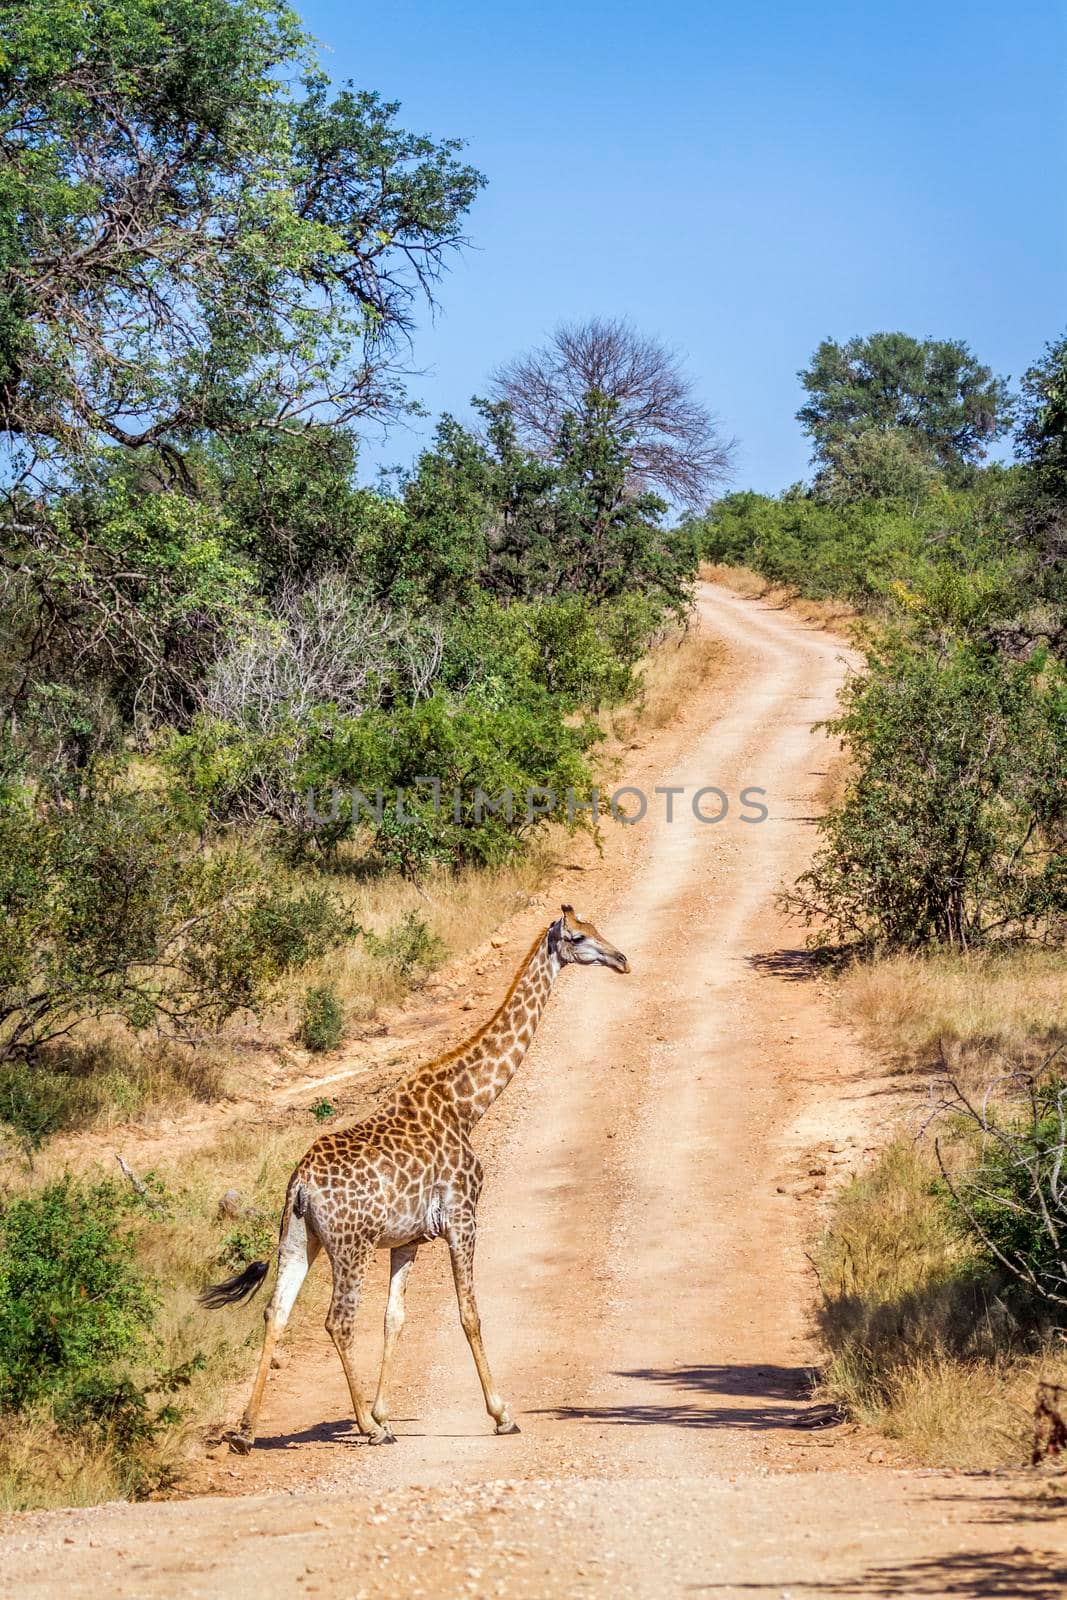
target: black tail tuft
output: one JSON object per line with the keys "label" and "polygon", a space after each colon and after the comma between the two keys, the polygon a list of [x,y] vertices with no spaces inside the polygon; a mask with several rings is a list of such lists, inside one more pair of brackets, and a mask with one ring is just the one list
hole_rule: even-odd
{"label": "black tail tuft", "polygon": [[251,1299],[259,1289],[269,1270],[269,1260],[251,1262],[243,1271],[220,1283],[205,1288],[199,1296],[199,1303],[209,1309],[217,1309]]}

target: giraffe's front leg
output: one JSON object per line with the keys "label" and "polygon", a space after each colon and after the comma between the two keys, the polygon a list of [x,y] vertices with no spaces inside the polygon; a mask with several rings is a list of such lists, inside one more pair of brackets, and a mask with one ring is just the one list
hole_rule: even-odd
{"label": "giraffe's front leg", "polygon": [[446,1232],[462,1326],[472,1353],[481,1385],[487,1411],[493,1420],[496,1434],[517,1434],[520,1430],[511,1417],[506,1403],[495,1389],[482,1341],[480,1319],[474,1292],[473,1269],[476,1228],[473,1206],[468,1214],[449,1223]]}
{"label": "giraffe's front leg", "polygon": [[405,1294],[407,1280],[417,1255],[418,1244],[409,1244],[392,1249],[390,1259],[390,1284],[385,1316],[383,1355],[377,1394],[372,1409],[372,1417],[381,1426],[387,1426],[389,1413],[389,1393],[393,1361],[405,1318]]}

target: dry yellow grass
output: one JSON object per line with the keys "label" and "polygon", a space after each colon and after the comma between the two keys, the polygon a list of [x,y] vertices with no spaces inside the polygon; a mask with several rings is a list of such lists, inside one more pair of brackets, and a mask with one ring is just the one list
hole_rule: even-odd
{"label": "dry yellow grass", "polygon": [[745,598],[757,598],[769,592],[771,587],[767,579],[749,568],[717,563],[703,562],[699,569],[699,576],[704,581],[711,582],[729,589]]}
{"label": "dry yellow grass", "polygon": [[672,628],[641,665],[638,673],[639,693],[633,703],[613,713],[609,721],[608,759],[612,756],[611,742],[625,742],[639,733],[650,734],[669,726],[684,714],[687,704],[725,659],[725,650],[721,642],[691,628]]}
{"label": "dry yellow grass", "polygon": [[91,1505],[124,1496],[124,1485],[113,1461],[104,1452],[85,1445],[60,1432],[54,1420],[46,1415],[6,1418],[0,1445],[0,1514],[30,1509]]}
{"label": "dry yellow grass", "polygon": [[1038,1355],[969,1360],[937,1354],[902,1366],[890,1375],[884,1405],[871,1407],[862,1418],[903,1446],[909,1455],[926,1465],[971,1470],[1027,1464],[1032,1446],[1036,1392],[1041,1381],[1063,1384],[1067,1379],[1067,1359],[1051,1349]]}
{"label": "dry yellow grass", "polygon": [[910,1458],[931,1466],[974,1468],[1024,1464],[1030,1452],[1038,1382],[1067,1383],[1067,1354],[1060,1343],[1024,1335],[1001,1298],[1001,1290],[958,1227],[939,1183],[934,1153],[927,1142],[895,1140],[838,1196],[830,1223],[814,1254],[822,1295],[818,1319],[829,1353],[821,1384],[821,1393],[856,1419],[898,1442]]}
{"label": "dry yellow grass", "polygon": [[[350,908],[360,926],[384,939],[409,914],[420,918],[450,958],[481,944],[500,923],[525,906],[545,881],[555,858],[552,838],[547,835],[520,858],[503,866],[431,873],[417,884],[394,873],[360,880],[341,872],[325,875],[324,880]],[[297,1000],[309,984],[331,983],[352,1022],[370,1019],[380,1007],[398,1003],[420,974],[407,975],[376,954],[360,939],[303,972],[282,1001],[271,1025],[287,1033],[295,1027]]]}
{"label": "dry yellow grass", "polygon": [[192,1101],[211,1102],[226,1091],[226,1046],[210,1049],[148,1035],[137,1038],[119,1023],[105,1019],[83,1024],[64,1039],[44,1048],[30,1069],[10,1064],[3,1074],[4,1098],[17,1091],[21,1082],[32,1083],[34,1094],[44,1109],[53,1108],[59,1126],[77,1128],[106,1127],[135,1120],[146,1112],[177,1108]]}
{"label": "dry yellow grass", "polygon": [[1019,947],[964,955],[944,952],[894,956],[849,967],[839,979],[838,996],[843,1010],[872,1048],[903,1065],[926,1066],[938,1061],[941,1045],[953,1066],[997,1069],[1005,1062],[1034,1064],[1067,1038],[1067,952],[1048,948]]}

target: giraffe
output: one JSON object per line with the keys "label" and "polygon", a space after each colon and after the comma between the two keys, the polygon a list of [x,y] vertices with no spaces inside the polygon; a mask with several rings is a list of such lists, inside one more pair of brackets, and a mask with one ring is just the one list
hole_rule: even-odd
{"label": "giraffe", "polygon": [[[496,1013],[469,1040],[404,1077],[382,1108],[358,1124],[316,1139],[290,1177],[280,1228],[275,1288],[265,1312],[265,1336],[251,1395],[239,1428],[225,1436],[232,1449],[244,1455],[252,1448],[271,1357],[304,1280],[320,1249],[326,1249],[334,1283],[326,1324],[344,1369],[358,1428],[371,1446],[396,1442],[389,1423],[391,1371],[405,1315],[405,1288],[420,1245],[443,1236],[448,1245],[460,1317],[496,1434],[520,1432],[494,1385],[483,1345],[473,1279],[477,1204],[484,1174],[469,1137],[475,1125],[513,1077],[527,1051],[558,974],[565,965],[605,966],[623,974],[630,970],[627,958],[566,904],[561,914],[534,942]],[[390,1278],[385,1315],[383,1353],[376,1398],[369,1407],[353,1367],[352,1346],[363,1278],[374,1250],[390,1250]],[[201,1294],[201,1303],[212,1309],[253,1297],[271,1265],[264,1259]]]}

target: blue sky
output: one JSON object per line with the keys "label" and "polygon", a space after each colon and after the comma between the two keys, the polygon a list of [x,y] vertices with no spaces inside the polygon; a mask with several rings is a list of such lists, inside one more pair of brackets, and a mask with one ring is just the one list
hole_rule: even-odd
{"label": "blue sky", "polygon": [[[586,0],[525,6],[482,0],[395,0],[374,9],[296,0],[331,75],[401,101],[403,125],[439,136],[462,136],[489,183],[469,218],[472,244],[442,286],[440,314],[416,337],[414,394],[435,414],[446,409],[463,416],[495,363],[538,342],[561,320],[595,313],[627,317],[683,354],[700,393],[740,443],[735,485],[775,492],[806,474],[808,449],[793,416],[800,401],[796,374],[821,338],[890,329],[965,339],[982,359],[1013,379],[1067,323],[1067,21],[1061,0],[864,3],[604,3]],[[364,443],[363,470],[410,461],[433,424]]]}

